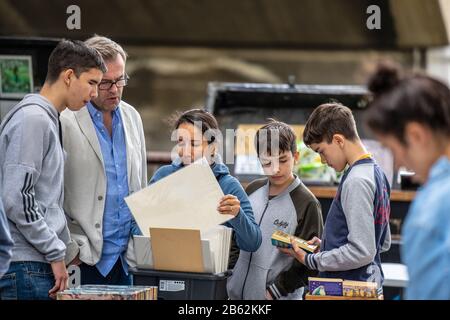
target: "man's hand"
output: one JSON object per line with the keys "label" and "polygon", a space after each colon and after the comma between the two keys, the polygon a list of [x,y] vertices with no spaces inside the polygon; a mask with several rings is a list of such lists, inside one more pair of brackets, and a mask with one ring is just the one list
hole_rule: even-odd
{"label": "man's hand", "polygon": [[55,279],[55,285],[49,292],[49,296],[54,299],[56,296],[57,291],[61,291],[65,290],[68,286],[68,275],[64,260],[61,261],[53,262],[52,261],[51,266]]}
{"label": "man's hand", "polygon": [[79,258],[79,254],[77,254],[75,258],[68,264],[68,266],[73,265],[78,266],[83,263]]}
{"label": "man's hand", "polygon": [[267,289],[265,295],[266,300],[273,300],[273,298],[269,291]]}
{"label": "man's hand", "polygon": [[217,209],[221,214],[227,214],[231,215],[236,216],[239,214],[240,210],[240,202],[236,196],[229,194],[222,197],[222,198]]}

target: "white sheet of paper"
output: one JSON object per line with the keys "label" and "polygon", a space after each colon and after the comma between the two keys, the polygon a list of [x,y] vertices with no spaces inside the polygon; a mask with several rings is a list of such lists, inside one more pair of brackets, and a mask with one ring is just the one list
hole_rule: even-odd
{"label": "white sheet of paper", "polygon": [[218,226],[202,232],[201,237],[203,242],[203,239],[208,239],[210,244],[212,254],[213,254],[215,268],[214,269],[214,273],[220,273],[226,271],[228,267],[228,263],[230,251],[231,239],[232,233],[232,229],[225,226]]}
{"label": "white sheet of paper", "polygon": [[194,163],[129,196],[124,198],[143,234],[149,237],[149,228],[172,228],[206,230],[223,223],[232,218],[232,215],[223,215],[217,212],[217,207],[220,200],[224,195],[210,167],[204,158]]}
{"label": "white sheet of paper", "polygon": [[229,259],[231,246],[232,235],[233,229],[229,228],[226,228],[226,230],[224,242],[225,246],[224,255],[223,272],[224,271],[228,270]]}
{"label": "white sheet of paper", "polygon": [[215,269],[213,253],[211,250],[209,240],[205,239],[201,239],[202,244],[202,248],[203,264],[205,273],[215,273]]}
{"label": "white sheet of paper", "polygon": [[221,237],[221,229],[215,228],[210,229],[210,230],[202,232],[202,239],[204,238],[209,240],[210,248],[210,249],[213,254],[214,266],[214,273],[218,273],[221,268],[221,256],[222,256],[220,239]]}
{"label": "white sheet of paper", "polygon": [[138,268],[147,269],[152,269],[153,267],[153,257],[151,247],[150,237],[140,236],[136,236],[135,234],[134,239],[134,246],[136,257],[136,263]]}

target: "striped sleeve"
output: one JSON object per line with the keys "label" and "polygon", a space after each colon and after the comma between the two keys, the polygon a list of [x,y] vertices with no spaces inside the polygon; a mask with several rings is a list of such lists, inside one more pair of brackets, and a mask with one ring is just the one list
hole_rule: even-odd
{"label": "striped sleeve", "polygon": [[24,181],[20,193],[22,198],[23,210],[24,215],[27,222],[28,223],[36,221],[39,217],[37,213],[37,208],[36,204],[33,190],[32,177],[31,173],[26,172]]}
{"label": "striped sleeve", "polygon": [[280,299],[283,296],[275,284],[271,284],[267,289],[274,300]]}
{"label": "striped sleeve", "polygon": [[314,270],[318,270],[318,268],[317,264],[315,260],[315,254],[310,254],[310,253],[305,256],[305,265],[309,268],[307,269]]}

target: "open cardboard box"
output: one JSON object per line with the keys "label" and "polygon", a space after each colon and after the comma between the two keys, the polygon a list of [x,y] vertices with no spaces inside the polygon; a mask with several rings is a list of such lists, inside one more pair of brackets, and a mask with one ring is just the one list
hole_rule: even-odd
{"label": "open cardboard box", "polygon": [[189,165],[145,188],[131,195],[125,199],[138,225],[143,232],[145,237],[135,237],[135,248],[138,267],[146,266],[158,270],[192,272],[221,272],[227,266],[231,239],[231,229],[220,225],[234,217],[230,215],[224,215],[217,212],[217,206],[220,200],[224,195],[207,161],[203,158]]}
{"label": "open cardboard box", "polygon": [[227,270],[230,247],[232,230],[226,227],[219,226],[207,232],[201,232],[198,230],[180,229],[158,228],[150,228],[150,233],[151,237],[139,236],[134,236],[134,243],[137,263],[137,267],[141,269],[150,269],[170,271],[205,273],[211,274],[223,272]]}
{"label": "open cardboard box", "polygon": [[[202,252],[202,243],[199,230],[192,230],[157,228],[150,228],[150,232],[151,238],[143,236],[139,237],[135,237],[135,247],[137,262],[139,268],[173,271],[196,272],[204,273],[207,268],[212,273],[211,265],[208,266],[208,261],[204,261],[204,256],[209,254]],[[209,244],[206,249],[209,251]]]}

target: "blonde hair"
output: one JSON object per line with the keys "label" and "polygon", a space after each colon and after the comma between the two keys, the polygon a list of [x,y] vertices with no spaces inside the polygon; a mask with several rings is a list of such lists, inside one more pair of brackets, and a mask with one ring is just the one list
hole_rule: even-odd
{"label": "blonde hair", "polygon": [[118,53],[123,59],[125,63],[128,56],[124,49],[118,44],[112,40],[106,37],[95,34],[90,39],[85,40],[85,44],[97,50],[100,54],[105,62],[109,61],[116,58]]}

